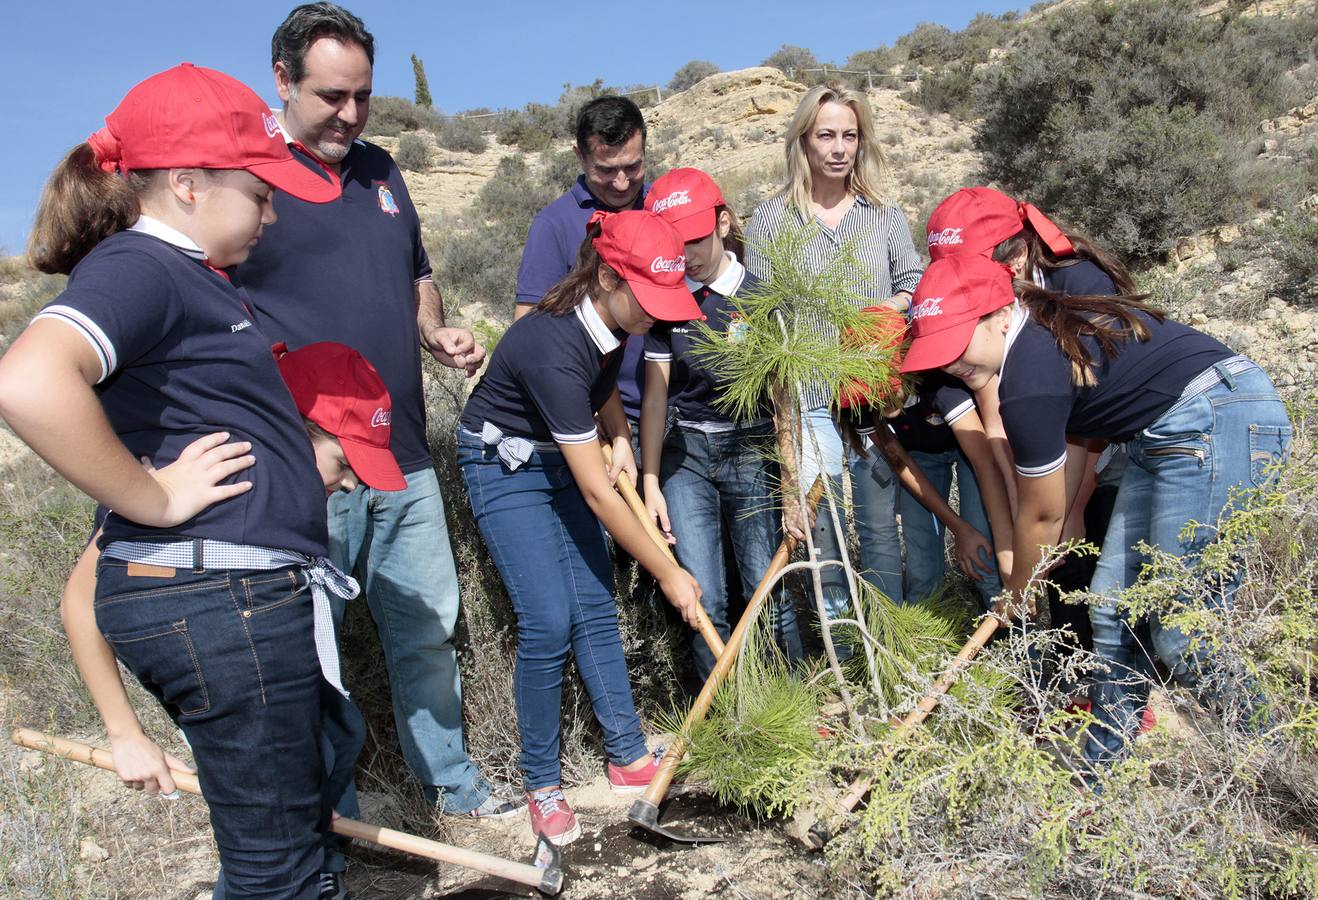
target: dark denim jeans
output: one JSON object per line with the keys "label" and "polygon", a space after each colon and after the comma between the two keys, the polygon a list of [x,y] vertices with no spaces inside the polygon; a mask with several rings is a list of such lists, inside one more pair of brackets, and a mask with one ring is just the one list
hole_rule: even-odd
{"label": "dark denim jeans", "polygon": [[[1122,479],[1091,590],[1112,598],[1137,581],[1145,558],[1136,547],[1142,540],[1176,556],[1198,555],[1213,539],[1215,523],[1239,503],[1239,491],[1265,485],[1275,478],[1275,466],[1288,455],[1292,429],[1285,410],[1265,372],[1254,368],[1232,375],[1194,395],[1181,400],[1128,443],[1129,462]],[[1148,622],[1152,647],[1142,647],[1127,616],[1112,603],[1090,607],[1095,650],[1110,669],[1096,674],[1093,698],[1096,722],[1089,730],[1084,756],[1093,764],[1107,763],[1121,754],[1147,703],[1152,658],[1160,659],[1180,684],[1196,692],[1202,701],[1212,704],[1217,698],[1203,688],[1205,668],[1212,663],[1203,650],[1191,653],[1191,636],[1163,624],[1155,614]],[[1235,586],[1229,585],[1217,595],[1216,602],[1231,604]]]}
{"label": "dark denim jeans", "polygon": [[322,791],[324,773],[318,739],[322,678],[313,640],[311,595],[297,567],[266,571],[178,570],[173,577],[130,575],[125,563],[103,557],[99,563],[95,607],[97,626],[119,658],[160,702],[185,735],[194,755],[224,873],[223,896],[235,898],[315,898],[322,857],[321,840],[330,812]]}
{"label": "dark denim jeans", "polygon": [[[767,570],[780,539],[775,485],[777,465],[771,461],[773,434],[772,424],[723,432],[709,433],[677,423],[670,429],[663,446],[659,480],[668,509],[679,563],[695,577],[702,589],[702,604],[723,639],[729,637],[727,575],[724,564],[723,540],[725,529],[731,538],[744,597],[748,600]],[[790,660],[802,657],[801,639],[793,605],[784,602],[779,589],[769,611],[775,637]],[[706,680],[716,660],[698,633],[692,631],[691,644],[700,680]]]}
{"label": "dark denim jeans", "polygon": [[563,678],[569,652],[574,656],[604,735],[605,750],[616,765],[631,764],[648,752],[633,703],[627,667],[621,645],[612,577],[613,565],[601,525],[583,498],[561,453],[551,450],[534,452],[528,461],[512,472],[479,437],[459,428],[457,455],[478,527],[508,591],[518,622],[514,688],[522,747],[520,761],[528,791],[561,783],[559,759]]}

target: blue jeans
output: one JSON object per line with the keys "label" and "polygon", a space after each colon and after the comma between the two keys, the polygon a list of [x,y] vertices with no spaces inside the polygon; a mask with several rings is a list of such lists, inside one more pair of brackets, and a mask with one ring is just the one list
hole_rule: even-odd
{"label": "blue jeans", "polygon": [[[723,538],[725,530],[731,537],[744,596],[748,601],[769,566],[780,539],[774,487],[777,470],[769,455],[773,450],[773,427],[767,425],[710,434],[678,424],[673,425],[664,442],[660,467],[660,485],[667,503],[678,562],[694,576],[702,589],[702,604],[723,639],[729,637],[727,576],[724,565]],[[793,605],[782,602],[778,591],[778,601],[772,604],[770,613],[775,637],[790,660],[802,657],[801,640]],[[707,680],[716,660],[698,633],[691,632],[691,644],[700,680]]]}
{"label": "blue jeans", "polygon": [[[946,564],[945,527],[936,517],[903,488],[900,493],[899,508],[906,549],[906,598],[920,601],[931,596],[943,585]],[[934,453],[913,450],[908,453],[945,501],[949,498],[954,471],[956,476],[960,505],[959,515],[972,527],[979,530],[991,543],[993,539],[973,468],[960,449]],[[975,585],[985,609],[1002,588],[995,557],[980,560],[992,571],[989,576],[976,579]]]}
{"label": "blue jeans", "polygon": [[478,527],[505,585],[517,617],[518,636],[514,677],[515,698],[522,745],[520,760],[527,791],[560,784],[561,695],[567,658],[572,653],[603,731],[606,752],[616,765],[632,764],[648,751],[635,710],[619,633],[610,554],[601,525],[585,501],[561,453],[554,450],[537,451],[514,472],[479,437],[459,428],[457,455]]}
{"label": "blue jeans", "polygon": [[[803,457],[801,479],[808,489],[821,470],[816,457],[816,444],[823,461],[822,472],[831,480],[831,490],[838,506],[838,515],[845,529],[842,476],[844,464],[851,478],[853,512],[860,545],[859,575],[895,602],[903,601],[901,547],[896,518],[897,480],[886,461],[876,449],[870,449],[867,459],[860,457],[847,447],[844,454],[843,442],[828,408],[817,408],[802,413],[802,435]],[[844,570],[837,565],[821,569],[825,606],[830,618],[854,618]],[[827,497],[820,503],[812,537],[822,560],[840,560],[845,535],[835,534]],[[850,647],[838,646],[839,656],[849,655]]]}
{"label": "blue jeans", "polygon": [[322,790],[324,775],[317,736],[322,678],[313,640],[311,595],[297,567],[265,571],[178,570],[172,577],[132,574],[124,562],[102,557],[98,566],[95,609],[98,628],[116,654],[184,732],[194,755],[224,874],[220,897],[315,898],[322,857],[321,842],[330,811]]}
{"label": "blue jeans", "polygon": [[[401,491],[378,491],[362,485],[350,493],[338,492],[328,502],[329,556],[344,573],[357,571],[380,637],[390,682],[393,709],[403,756],[431,802],[440,802],[445,813],[464,813],[483,803],[491,790],[467,755],[463,738],[460,677],[452,639],[459,609],[459,588],[448,533],[443,501],[434,470],[426,469],[406,475],[407,487]],[[355,788],[349,788],[338,808],[341,815],[357,816]],[[337,629],[341,625],[346,602],[331,595]]]}
{"label": "blue jeans", "polygon": [[[1267,485],[1275,476],[1271,468],[1287,457],[1292,429],[1284,408],[1265,372],[1255,367],[1226,377],[1196,394],[1184,396],[1161,417],[1129,442],[1129,464],[1124,473],[1091,589],[1112,599],[1138,579],[1145,558],[1134,547],[1141,540],[1181,557],[1195,557],[1212,541],[1214,524],[1238,504],[1231,492]],[[1123,752],[1127,738],[1135,732],[1148,698],[1148,674],[1152,672],[1150,650],[1137,642],[1133,622],[1112,603],[1090,607],[1095,649],[1111,670],[1097,673],[1093,696],[1096,721],[1089,731],[1084,752],[1092,764],[1107,763]],[[1210,704],[1215,698],[1202,685],[1205,668],[1212,662],[1202,650],[1188,654],[1190,636],[1161,622],[1156,614],[1148,620],[1153,652],[1168,668],[1176,680]],[[1229,606],[1236,586],[1232,584],[1214,593],[1215,601]],[[1204,523],[1184,533],[1188,522]]]}

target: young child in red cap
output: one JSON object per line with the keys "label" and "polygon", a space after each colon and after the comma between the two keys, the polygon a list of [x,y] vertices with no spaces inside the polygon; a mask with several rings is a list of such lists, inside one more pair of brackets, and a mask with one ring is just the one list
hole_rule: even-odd
{"label": "young child in red cap", "polygon": [[[504,334],[461,416],[458,431],[458,457],[477,523],[508,592],[519,622],[514,685],[522,744],[521,759],[533,830],[559,845],[578,838],[581,829],[561,790],[559,751],[562,682],[569,651],[574,655],[604,735],[610,785],[618,792],[639,792],[649,783],[658,760],[647,748],[634,707],[617,625],[611,558],[601,526],[651,574],[688,623],[694,623],[701,592],[695,579],[656,547],[611,484],[621,471],[635,477],[630,434],[616,386],[625,335],[646,333],[657,322],[697,319],[702,315],[684,281],[683,240],[670,225],[648,211],[593,215],[574,270]],[[614,465],[606,469],[595,414],[611,439]]]}
{"label": "young child in red cap", "polygon": [[[273,348],[279,371],[301,415],[326,493],[354,489],[359,481],[380,490],[400,490],[406,483],[389,446],[392,402],[385,386],[375,369],[358,352],[342,344],[321,341],[290,353],[282,342]],[[164,751],[146,735],[124,689],[111,648],[96,628],[94,602],[98,549],[94,540],[79,558],[67,582],[61,602],[61,614],[75,660],[106,727],[117,772],[125,784],[150,794],[178,795],[169,769],[192,771],[191,767]],[[340,744],[321,739],[326,777],[323,793],[331,807],[351,779],[353,766],[365,736],[365,724],[340,682],[325,682],[321,689],[322,717],[334,717],[341,727],[321,733],[347,736]]]}
{"label": "young child in red cap", "polygon": [[[1143,541],[1175,556],[1196,557],[1213,541],[1214,523],[1241,502],[1242,491],[1270,484],[1288,452],[1293,428],[1270,380],[1256,364],[1195,329],[1167,319],[1136,296],[1071,296],[1012,279],[1008,266],[974,253],[943,257],[931,263],[914,295],[914,337],[902,371],[943,370],[977,391],[996,375],[1004,429],[1013,453],[1019,502],[1006,613],[1019,606],[1045,547],[1059,543],[1069,501],[1065,468],[1068,435],[1127,444],[1129,459],[1091,589],[1109,601],[1090,608],[1095,650],[1109,665],[1095,676],[1094,715],[1085,746],[1085,758],[1096,768],[1121,754],[1147,703],[1149,679],[1140,675],[1143,660],[1160,658],[1177,680],[1211,704],[1221,683],[1205,643],[1150,616],[1151,647],[1141,647],[1126,613],[1115,606],[1119,593],[1137,581],[1145,558],[1138,548]],[[1189,604],[1230,605],[1234,583],[1182,599]]]}
{"label": "young child in red cap", "polygon": [[[42,271],[70,273],[67,289],[40,313],[0,360],[0,415],[51,466],[110,510],[99,538],[94,622],[107,643],[182,729],[194,751],[224,872],[233,894],[315,897],[323,828],[328,819],[317,733],[322,678],[313,631],[313,604],[325,607],[324,589],[351,593],[356,587],[326,563],[323,487],[302,422],[261,334],[223,269],[241,262],[273,216],[270,196],[276,188],[315,203],[338,197],[338,182],[293,160],[266,105],[251,90],[224,74],[185,63],[136,85],[98,131],[58,164],[42,197],[30,245],[30,259]],[[101,646],[102,665],[115,665]]]}
{"label": "young child in red cap", "polygon": [[[694,575],[702,587],[701,603],[723,639],[729,637],[727,573],[724,566],[723,535],[730,532],[743,597],[750,597],[769,565],[780,539],[774,489],[778,467],[772,462],[773,422],[767,396],[751,420],[732,420],[718,403],[725,385],[694,353],[697,331],[691,322],[658,323],[645,337],[646,376],[640,424],[645,506],[674,546],[678,561]],[[737,340],[736,314],[730,298],[753,289],[758,282],[739,261],[743,248],[740,226],[717,185],[704,171],[679,167],[658,178],[648,193],[645,207],[673,225],[684,243],[686,289],[691,291],[708,326],[727,341]],[[801,658],[801,640],[793,606],[780,596],[770,609],[776,638],[789,659]],[[706,680],[716,660],[702,638],[693,631],[691,645],[699,679]]]}

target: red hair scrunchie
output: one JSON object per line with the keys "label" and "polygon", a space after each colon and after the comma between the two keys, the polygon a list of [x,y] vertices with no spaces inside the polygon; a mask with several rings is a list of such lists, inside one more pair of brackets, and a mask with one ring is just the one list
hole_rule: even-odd
{"label": "red hair scrunchie", "polygon": [[604,210],[596,209],[590,217],[586,225],[587,232],[597,223],[602,223],[616,213]]}
{"label": "red hair scrunchie", "polygon": [[1028,222],[1055,256],[1071,256],[1075,254],[1074,247],[1068,238],[1037,207],[1027,202],[1018,202],[1017,207],[1022,222]]}
{"label": "red hair scrunchie", "polygon": [[88,137],[87,142],[92,149],[96,162],[102,171],[110,173],[119,173],[123,171],[122,160],[122,145],[114,134],[107,127],[100,129]]}

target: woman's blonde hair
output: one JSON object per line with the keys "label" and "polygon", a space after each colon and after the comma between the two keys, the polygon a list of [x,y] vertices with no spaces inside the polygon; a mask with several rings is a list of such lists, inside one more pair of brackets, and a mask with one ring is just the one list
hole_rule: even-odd
{"label": "woman's blonde hair", "polygon": [[827,102],[849,106],[857,117],[858,143],[854,166],[847,179],[847,190],[875,204],[882,203],[881,182],[884,163],[875,135],[872,112],[865,94],[837,83],[816,85],[802,97],[788,129],[785,140],[787,182],[783,192],[789,204],[796,207],[808,221],[811,204],[812,176],[803,145],[816,120],[819,111]]}

